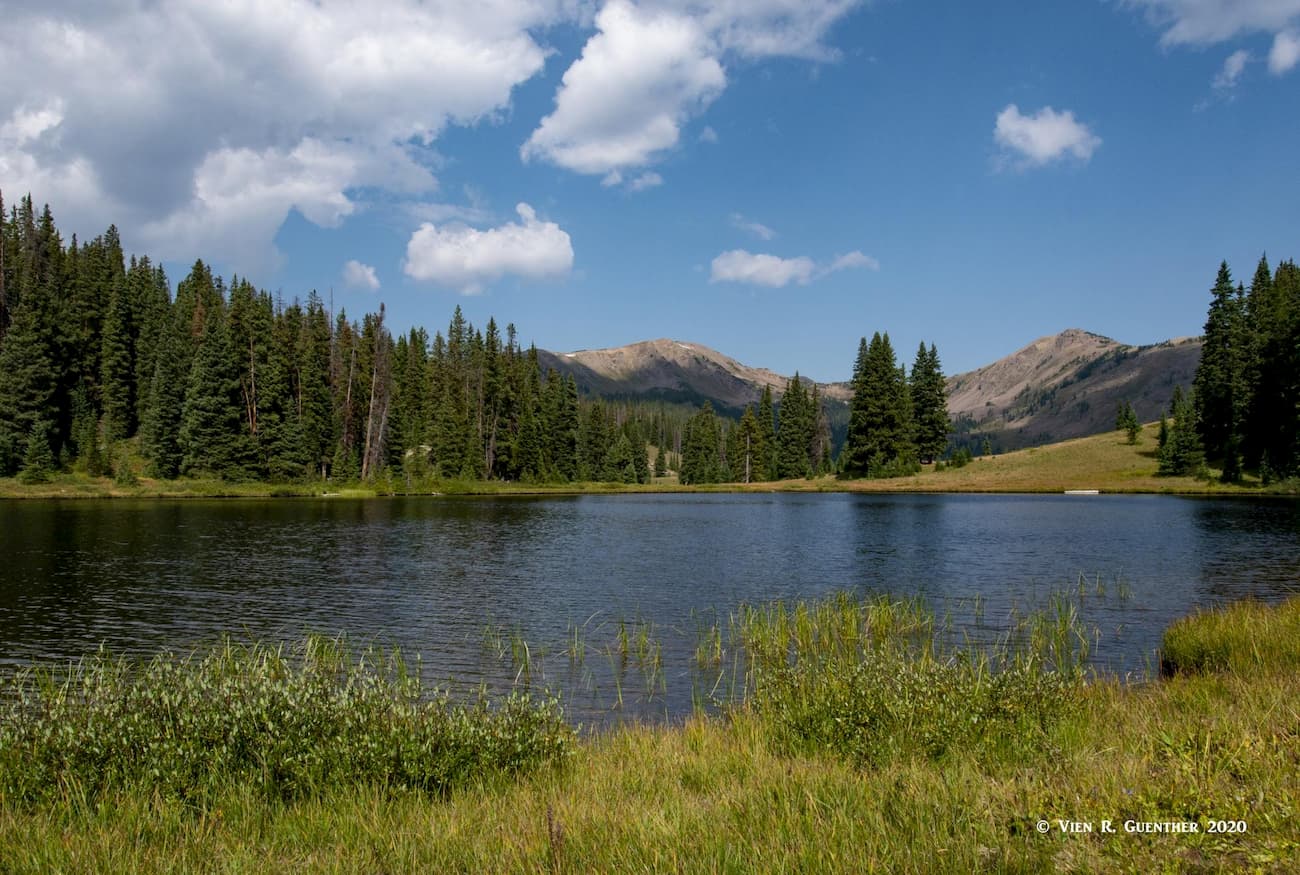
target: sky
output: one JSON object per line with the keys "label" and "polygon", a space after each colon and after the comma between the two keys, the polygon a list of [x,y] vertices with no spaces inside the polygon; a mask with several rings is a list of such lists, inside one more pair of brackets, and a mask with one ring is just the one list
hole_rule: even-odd
{"label": "sky", "polygon": [[0,189],[9,205],[26,192],[50,207],[63,234],[91,238],[116,223],[127,250],[162,262],[174,284],[198,258],[291,301],[313,290],[355,318],[384,304],[390,329],[444,328],[457,305],[475,325],[514,322],[521,342],[561,352],[667,337],[713,347],[745,363],[826,381],[848,378],[860,337],[887,331],[901,359],[910,363],[919,342],[936,344],[946,373],[970,370],[1063,328],[1081,328],[1139,345],[1199,333],[1220,260],[1248,282],[1258,259],[1300,258],[1300,0],[497,0],[277,0],[0,0]]}

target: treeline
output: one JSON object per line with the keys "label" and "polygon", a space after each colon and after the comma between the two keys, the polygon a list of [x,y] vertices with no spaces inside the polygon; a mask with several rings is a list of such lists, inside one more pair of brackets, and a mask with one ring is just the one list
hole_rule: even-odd
{"label": "treeline", "polygon": [[[586,480],[644,482],[667,466],[670,448],[680,452],[687,418],[661,406],[581,400],[574,379],[541,372],[535,349],[522,349],[512,325],[502,333],[492,319],[482,331],[465,321],[458,307],[444,335],[416,328],[394,340],[385,323],[384,307],[353,322],[343,311],[332,317],[317,294],[286,304],[239,277],[224,281],[199,260],[172,293],[165,272],[146,257],[125,259],[116,228],[88,242],[63,243],[48,207],[37,215],[29,195],[6,214],[0,199],[0,475],[40,479],[59,469],[131,477],[127,447],[138,447],[154,477],[203,476],[281,481],[323,478],[346,481],[391,476],[567,482]],[[646,444],[659,446],[658,471],[652,470]]]}
{"label": "treeline", "polygon": [[831,444],[831,426],[827,408],[815,382],[805,381],[796,373],[787,383],[779,405],[775,405],[770,386],[764,386],[756,412],[753,405],[746,406],[738,423],[718,417],[708,401],[686,424],[681,449],[679,481],[686,484],[730,482],[748,483],[814,476],[833,472],[834,466]]}
{"label": "treeline", "polygon": [[1227,262],[1220,263],[1206,320],[1202,357],[1195,375],[1190,399],[1179,393],[1172,403],[1172,425],[1162,424],[1160,458],[1162,474],[1196,473],[1206,460],[1219,465],[1223,482],[1238,482],[1245,470],[1256,470],[1264,483],[1300,475],[1300,269],[1289,259],[1271,271],[1266,258],[1261,256],[1249,288],[1234,282]]}
{"label": "treeline", "polygon": [[737,424],[721,422],[707,402],[687,425],[682,451],[680,476],[684,483],[755,482],[837,473],[848,478],[904,476],[920,470],[921,463],[935,461],[948,450],[951,427],[945,383],[936,346],[920,345],[910,373],[896,359],[888,334],[875,333],[869,343],[862,337],[854,369],[847,436],[837,459],[832,453],[830,422],[816,383],[808,390],[797,374],[789,383],[778,407],[774,408],[770,388],[765,388],[757,409],[747,406]]}

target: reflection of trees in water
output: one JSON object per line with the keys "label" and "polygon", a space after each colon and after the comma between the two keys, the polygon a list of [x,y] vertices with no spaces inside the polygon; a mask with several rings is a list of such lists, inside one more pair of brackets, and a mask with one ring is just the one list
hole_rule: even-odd
{"label": "reflection of trees in water", "polygon": [[1193,518],[1200,572],[1200,587],[1206,600],[1227,601],[1250,597],[1271,601],[1300,593],[1300,501],[1221,500],[1207,499],[1196,502]]}

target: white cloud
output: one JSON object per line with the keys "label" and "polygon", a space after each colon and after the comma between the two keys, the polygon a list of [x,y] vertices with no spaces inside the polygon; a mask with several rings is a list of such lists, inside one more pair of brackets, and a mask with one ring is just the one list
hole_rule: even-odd
{"label": "white cloud", "polygon": [[1251,59],[1250,53],[1246,50],[1238,50],[1229,55],[1225,60],[1224,65],[1213,81],[1212,86],[1217,93],[1224,94],[1235,89],[1246,66]]}
{"label": "white cloud", "polygon": [[1295,67],[1300,60],[1300,32],[1294,31],[1285,31],[1276,34],[1272,47],[1269,54],[1268,63],[1270,72],[1276,75],[1280,75]]}
{"label": "white cloud", "polygon": [[859,268],[879,269],[879,261],[856,250],[836,257],[830,264],[820,267],[809,257],[782,258],[771,254],[757,254],[738,249],[724,252],[714,258],[711,264],[710,282],[736,282],[778,288],[794,283],[802,285],[841,270]]}
{"label": "white cloud", "polygon": [[572,267],[574,255],[569,235],[556,224],[538,220],[532,207],[522,202],[516,208],[522,223],[511,222],[495,228],[480,230],[457,223],[440,227],[427,222],[413,233],[408,243],[403,272],[413,278],[455,288],[465,294],[478,294],[489,283],[508,274],[534,279],[558,278],[567,275]]}
{"label": "white cloud", "polygon": [[655,172],[644,172],[629,182],[627,187],[630,191],[637,192],[662,185],[664,181],[662,176]]}
{"label": "white cloud", "polygon": [[815,271],[815,265],[811,258],[804,256],[788,259],[768,254],[756,254],[743,250],[731,250],[722,253],[712,260],[710,282],[739,282],[778,288],[793,282],[803,285],[811,280]]}
{"label": "white cloud", "polygon": [[1259,32],[1276,33],[1295,23],[1300,16],[1300,0],[1127,0],[1128,5],[1143,9],[1150,21],[1163,30],[1161,41],[1166,46],[1189,44],[1210,44],[1224,41],[1240,35]]}
{"label": "white cloud", "polygon": [[435,182],[422,151],[447,126],[492,118],[509,106],[512,88],[542,70],[546,55],[529,30],[574,17],[581,5],[573,0],[487,0],[474,4],[388,0],[359,4],[330,0],[230,0],[218,4],[197,0],[106,0],[102,3],[13,0],[6,2],[0,47],[6,70],[0,82],[0,190],[28,191],[53,205],[62,228],[98,234],[105,212],[123,228],[123,235],[173,256],[222,260],[242,272],[274,261],[273,237],[290,209],[299,209],[310,221],[335,222],[356,208],[356,190],[374,186],[407,195],[434,191]]}
{"label": "white cloud", "polygon": [[717,133],[713,127],[706,125],[701,131],[697,139],[702,143],[715,144],[719,142],[719,138]]}
{"label": "white cloud", "polygon": [[726,80],[721,64],[710,53],[712,46],[697,20],[673,12],[643,9],[623,0],[611,0],[596,17],[598,32],[585,45],[581,57],[565,72],[554,112],[545,118],[520,150],[525,160],[540,158],[581,173],[607,175],[613,171],[644,166],[677,144],[682,123],[721,93]]}
{"label": "white cloud", "polygon": [[855,249],[854,251],[838,256],[827,269],[827,273],[848,269],[864,268],[877,272],[880,268],[880,264],[878,260]]}
{"label": "white cloud", "polygon": [[378,291],[381,286],[374,267],[355,260],[350,260],[345,263],[343,270],[343,282],[348,288],[360,289],[372,292]]}
{"label": "white cloud", "polygon": [[748,219],[740,213],[732,213],[730,217],[731,224],[736,228],[748,232],[765,241],[770,241],[778,235],[773,229],[761,223]]}
{"label": "white cloud", "polygon": [[[679,144],[683,124],[704,111],[727,87],[724,58],[799,57],[831,61],[837,54],[821,42],[828,29],[861,0],[642,0],[609,0],[594,19],[598,31],[587,42],[580,57],[567,69],[556,96],[554,112],[545,117],[520,150],[524,160],[545,160],[575,172],[609,178],[611,173],[652,165]],[[700,137],[709,142],[708,127]]]}
{"label": "white cloud", "polygon": [[1057,112],[1051,107],[1046,107],[1029,116],[1022,115],[1015,104],[1010,104],[997,117],[994,134],[996,142],[1006,150],[1016,153],[1030,166],[1041,166],[1070,155],[1082,162],[1087,162],[1102,142],[1087,126],[1077,121],[1071,111]]}

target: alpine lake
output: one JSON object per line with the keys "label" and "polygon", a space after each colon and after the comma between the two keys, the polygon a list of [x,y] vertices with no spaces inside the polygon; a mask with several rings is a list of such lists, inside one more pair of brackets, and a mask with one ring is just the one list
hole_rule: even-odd
{"label": "alpine lake", "polygon": [[740,606],[815,599],[840,591],[925,600],[944,634],[975,647],[1008,639],[1033,611],[1076,610],[1093,669],[1139,681],[1156,673],[1161,631],[1178,616],[1248,596],[1272,603],[1300,590],[1300,501],[1166,496],[757,494],[750,493],[361,499],[10,501],[0,505],[0,670],[80,658],[100,650],[131,657],[205,650],[225,639],[286,645],[312,634],[344,639],[356,651],[399,648],[427,685],[497,693],[516,688],[560,693],[569,721],[590,728],[631,720],[679,720],[696,708],[711,708],[736,697],[743,673],[728,638]]}

